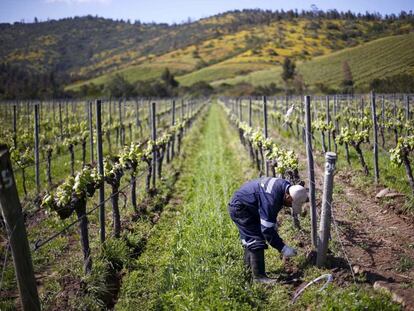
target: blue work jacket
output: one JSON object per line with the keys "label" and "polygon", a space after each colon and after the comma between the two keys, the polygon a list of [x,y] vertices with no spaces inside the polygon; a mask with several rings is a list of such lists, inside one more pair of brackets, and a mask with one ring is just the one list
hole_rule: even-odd
{"label": "blue work jacket", "polygon": [[279,212],[283,206],[283,198],[289,187],[291,185],[289,181],[281,178],[275,178],[266,177],[249,181],[244,184],[236,191],[229,204],[236,205],[242,205],[250,209],[252,217],[258,222],[259,220],[253,216],[259,214],[261,231],[267,242],[273,247],[279,250],[283,249],[284,244],[278,234],[277,231],[276,219]]}

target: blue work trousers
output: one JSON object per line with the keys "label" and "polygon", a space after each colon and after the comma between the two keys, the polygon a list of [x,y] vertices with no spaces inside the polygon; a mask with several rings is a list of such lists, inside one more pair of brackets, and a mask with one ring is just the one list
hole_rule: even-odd
{"label": "blue work trousers", "polygon": [[243,246],[247,247],[250,251],[261,249],[266,249],[268,248],[261,230],[261,225],[260,218],[258,210],[251,209],[241,204],[231,204],[231,202],[228,206],[228,211],[231,218],[238,228],[240,236]]}

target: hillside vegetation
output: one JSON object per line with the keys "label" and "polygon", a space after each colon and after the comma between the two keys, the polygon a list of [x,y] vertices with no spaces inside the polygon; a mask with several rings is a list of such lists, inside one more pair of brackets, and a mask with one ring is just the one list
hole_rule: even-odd
{"label": "hillside vegetation", "polygon": [[68,18],[44,22],[28,23],[0,24],[0,40],[1,44],[0,55],[3,62],[10,63],[38,72],[53,71],[70,73],[76,77],[95,76],[104,72],[139,63],[146,58],[150,59],[156,55],[161,55],[171,51],[189,46],[213,37],[235,32],[249,24],[261,24],[270,17],[262,11],[219,14],[210,20],[206,19],[200,21],[173,25],[124,21],[117,21],[92,16]]}
{"label": "hillside vegetation", "polygon": [[367,41],[386,35],[400,32],[410,28],[408,24],[402,24],[395,28],[390,24],[359,20],[352,21],[344,20],[311,20],[303,18],[299,19],[275,21],[268,24],[251,25],[247,30],[243,30],[230,34],[221,35],[159,56],[149,56],[142,60],[141,64],[123,69],[113,71],[96,78],[72,85],[67,89],[78,90],[80,86],[91,83],[98,84],[103,84],[108,82],[115,73],[123,74],[131,82],[153,79],[159,77],[162,68],[168,67],[173,73],[180,75],[178,80],[182,85],[189,86],[200,81],[210,82],[222,79],[231,78],[260,70],[274,68],[281,64],[286,56],[299,61],[309,60],[321,55],[326,55],[350,46],[357,46]]}
{"label": "hillside vegetation", "polygon": [[[373,40],[390,36],[408,34],[414,30],[414,16],[403,12],[398,16],[393,15],[383,17],[374,14],[356,15],[350,12],[323,11],[286,11],[243,10],[227,12],[196,21],[170,25],[113,20],[90,16],[31,23],[0,24],[0,54],[3,71],[0,75],[0,81],[5,81],[0,88],[1,98],[56,96],[68,96],[62,90],[79,92],[84,95],[88,93],[88,88],[98,93],[107,92],[107,86],[115,75],[121,75],[130,83],[158,81],[165,68],[175,75],[182,86],[190,86],[201,81],[209,83],[244,76],[258,71],[273,74],[273,70],[277,73],[282,62],[287,57],[304,64],[321,56],[352,47],[356,47]],[[338,77],[335,63],[329,67],[329,74]],[[304,69],[305,80],[309,70]],[[40,80],[45,82],[39,85]]]}
{"label": "hillside vegetation", "polygon": [[[305,82],[309,87],[313,88],[319,84],[323,84],[329,87],[338,88],[343,79],[342,64],[345,60],[349,63],[356,86],[362,88],[367,87],[372,79],[395,75],[405,73],[410,74],[414,74],[414,33],[404,35],[392,36],[369,42],[357,47],[347,49],[327,55],[317,57],[310,61],[306,62],[301,62],[297,64],[297,72],[303,76]],[[282,68],[280,66],[267,70],[263,70],[244,75],[231,79],[216,80],[212,85],[218,85],[222,83],[235,84],[243,82],[247,82],[253,85],[265,85],[273,82],[281,86],[283,82],[281,78]]]}

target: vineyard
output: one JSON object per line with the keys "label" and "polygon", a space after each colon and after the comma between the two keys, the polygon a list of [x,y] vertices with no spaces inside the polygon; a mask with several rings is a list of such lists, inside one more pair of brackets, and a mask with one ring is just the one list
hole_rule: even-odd
{"label": "vineyard", "polygon": [[[348,61],[352,65],[354,78],[360,86],[364,85],[368,85],[373,77],[381,78],[387,75],[392,75],[411,72],[414,61],[412,53],[407,52],[413,48],[413,33],[404,35],[392,36],[371,41],[358,46],[341,50],[337,52],[326,55],[315,57],[311,61],[298,63],[298,71],[309,85],[316,85],[320,83],[333,87],[340,84],[342,78],[341,65],[344,60]],[[283,69],[279,68],[273,68],[252,72],[246,75],[241,75],[234,78],[217,80],[213,82],[213,86],[223,83],[235,84],[243,82],[249,82],[255,85],[264,85],[271,81],[275,81],[279,86],[281,82],[280,75]]]}
{"label": "vineyard", "polygon": [[[357,95],[260,97],[192,99],[116,99],[89,101],[67,100],[1,102],[1,192],[2,220],[0,247],[1,276],[0,310],[12,310],[22,305],[27,310],[111,309],[122,310],[185,309],[253,310],[260,309],[349,309],[390,310],[413,307],[414,253],[413,223],[414,215],[414,113],[410,105],[414,99],[412,94],[370,94]],[[268,274],[278,280],[276,285],[269,287],[253,283],[244,269],[237,231],[227,212],[227,204],[232,194],[243,182],[260,176],[284,177],[294,184],[304,184],[309,190],[309,206],[300,215],[288,210],[278,217],[279,234],[291,245],[298,249],[299,255],[292,259],[282,259],[274,249],[266,252]],[[320,286],[303,287],[320,275],[329,275],[330,284],[320,292]],[[326,169],[334,173],[331,196],[326,185]]]}

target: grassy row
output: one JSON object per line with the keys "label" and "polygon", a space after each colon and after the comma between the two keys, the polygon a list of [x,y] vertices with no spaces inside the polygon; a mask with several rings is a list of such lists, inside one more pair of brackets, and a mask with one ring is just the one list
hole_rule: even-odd
{"label": "grassy row", "polygon": [[[175,177],[176,166],[180,164],[173,162],[172,166],[164,164],[163,181],[158,183],[159,194],[151,200],[143,190],[145,186],[145,175],[137,179],[137,196],[139,207],[144,213],[137,219],[129,199],[129,187],[122,192],[126,195],[121,195],[119,201],[123,232],[120,241],[113,238],[111,202],[106,202],[106,228],[107,240],[103,248],[99,240],[99,227],[98,210],[88,216],[90,245],[93,263],[92,275],[84,276],[82,256],[77,225],[67,230],[61,235],[36,251],[32,251],[32,260],[36,276],[40,284],[38,289],[42,305],[45,310],[62,309],[86,309],[91,310],[103,308],[106,304],[104,296],[108,294],[108,276],[113,273],[114,265],[128,266],[140,248],[150,231],[154,217],[158,217],[159,209],[168,195]],[[32,247],[38,239],[43,240],[64,228],[75,219],[74,215],[65,220],[61,220],[57,215],[46,210],[40,209],[27,220],[29,242]],[[0,297],[0,310],[15,310],[15,296],[17,287],[12,262],[9,260],[3,279],[2,288],[6,293]],[[88,201],[88,211],[98,203],[97,194]],[[123,177],[121,188],[129,183],[129,173]],[[105,186],[105,198],[109,198],[111,194],[110,186]],[[5,247],[2,242],[0,249],[2,260]],[[64,258],[70,258],[64,265],[60,264]],[[134,232],[129,229],[133,222]]]}
{"label": "grassy row", "polygon": [[266,251],[267,267],[270,275],[279,279],[280,283],[272,287],[251,284],[242,264],[242,249],[239,243],[237,230],[228,215],[226,205],[233,192],[245,179],[252,178],[257,174],[251,169],[245,152],[239,143],[234,129],[230,128],[219,106],[213,106],[207,119],[198,137],[203,139],[194,145],[191,155],[177,185],[175,198],[171,204],[167,206],[159,222],[152,232],[145,251],[136,261],[133,269],[129,270],[123,280],[120,298],[115,310],[232,310],[312,309],[330,310],[347,308],[355,310],[363,308],[370,310],[400,309],[385,296],[374,294],[372,290],[362,285],[346,286],[342,288],[336,285],[330,286],[324,293],[318,293],[316,288],[310,288],[294,306],[289,303],[295,288],[291,280],[295,272],[304,283],[329,270],[316,268],[307,261],[305,253],[308,248],[309,222],[307,218],[303,220],[304,232],[297,231],[288,217],[283,214],[279,216],[280,233],[287,243],[299,249],[300,256],[285,264],[276,250]]}
{"label": "grassy row", "polygon": [[[245,277],[239,258],[241,250],[237,242],[237,235],[225,211],[226,201],[236,186],[235,180],[241,181],[241,175],[234,167],[234,153],[228,148],[222,148],[224,143],[224,135],[228,135],[229,128],[223,129],[223,118],[218,115],[217,107],[213,107],[206,124],[201,130],[202,142],[195,143],[190,162],[183,172],[176,191],[178,195],[175,203],[167,207],[148,244],[146,251],[137,261],[137,269],[131,272],[124,278],[120,300],[116,309],[129,310],[136,308],[144,310],[157,309],[184,309],[192,306],[218,307],[225,305],[238,309],[251,299],[244,292],[244,282],[239,281]],[[228,144],[234,143],[234,136],[231,141],[227,140]]]}
{"label": "grassy row", "polygon": [[[103,246],[99,241],[99,227],[98,210],[88,216],[90,244],[93,264],[93,269],[90,275],[84,275],[82,255],[80,245],[77,225],[67,230],[60,236],[45,245],[37,251],[32,251],[32,258],[35,274],[39,284],[38,289],[43,309],[47,310],[66,309],[72,310],[77,309],[100,310],[111,304],[116,294],[110,293],[116,291],[116,285],[112,284],[116,279],[120,278],[121,269],[130,267],[133,261],[142,250],[143,245],[150,233],[150,229],[157,219],[170,193],[176,178],[176,174],[184,160],[179,155],[169,164],[164,162],[162,179],[157,182],[157,196],[149,197],[145,190],[145,172],[137,178],[137,191],[138,207],[142,213],[137,217],[129,200],[129,187],[123,190],[119,199],[119,203],[123,230],[121,239],[112,238],[112,220],[111,202],[106,202],[106,226],[107,240]],[[34,245],[39,238],[43,240],[64,228],[75,219],[74,215],[65,220],[61,220],[56,214],[43,209],[39,209],[29,216],[25,223],[28,228],[28,237],[30,245]],[[0,310],[14,310],[16,306],[17,289],[12,262],[9,260],[2,278],[0,301]],[[5,250],[5,241],[0,235],[0,258],[3,263]],[[55,163],[57,167],[56,174],[64,175],[69,167]],[[88,211],[97,203],[97,194],[88,201]],[[122,178],[121,188],[129,184],[129,173]],[[111,194],[110,186],[105,186],[105,198],[109,198]],[[68,160],[62,156],[61,161]],[[184,142],[188,139],[185,135]],[[26,202],[32,204],[31,200]]]}

